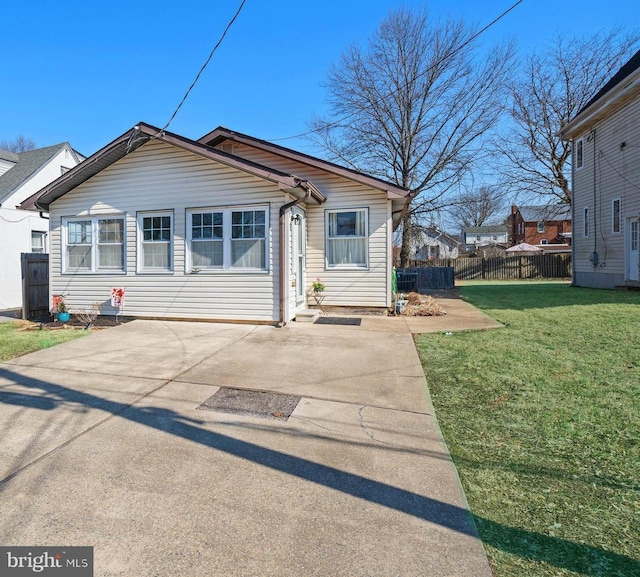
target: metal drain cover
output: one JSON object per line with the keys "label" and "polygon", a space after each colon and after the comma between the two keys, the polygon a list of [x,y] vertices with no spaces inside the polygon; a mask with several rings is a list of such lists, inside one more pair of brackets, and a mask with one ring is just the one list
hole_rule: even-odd
{"label": "metal drain cover", "polygon": [[201,410],[206,410],[250,416],[282,420],[287,420],[302,398],[300,396],[288,395],[270,392],[245,390],[222,387],[197,408]]}
{"label": "metal drain cover", "polygon": [[341,325],[360,326],[362,320],[361,318],[347,317],[333,317],[327,316],[325,317],[320,317],[316,320],[314,324],[322,324]]}

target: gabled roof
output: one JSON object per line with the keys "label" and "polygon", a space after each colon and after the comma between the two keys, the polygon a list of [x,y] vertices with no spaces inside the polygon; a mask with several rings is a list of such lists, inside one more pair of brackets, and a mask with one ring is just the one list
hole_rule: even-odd
{"label": "gabled roof", "polygon": [[560,131],[561,137],[565,140],[569,140],[578,136],[586,131],[595,123],[617,110],[632,100],[640,96],[640,50],[627,62],[620,69],[601,89]]}
{"label": "gabled roof", "polygon": [[386,192],[388,199],[403,199],[410,194],[409,190],[394,184],[348,168],[263,140],[219,126],[204,136],[197,141],[213,147],[227,140],[249,145],[304,164],[335,174],[378,190]]}
{"label": "gabled roof", "polygon": [[18,154],[7,150],[0,149],[0,160],[3,160],[11,162],[16,163],[18,162],[19,158]]}
{"label": "gabled roof", "polygon": [[462,244],[458,239],[451,235],[441,230],[435,226],[428,226],[430,227],[425,227],[420,230],[420,236],[427,236],[432,239],[437,240],[441,239],[445,240],[451,244],[458,246]]}
{"label": "gabled roof", "polygon": [[[11,153],[7,151],[3,151],[5,154],[17,156],[16,164],[6,172],[0,176],[0,204],[5,200],[33,175],[51,160],[60,151],[69,146],[67,142],[52,146],[18,153]],[[9,157],[5,160],[11,160]]]}
{"label": "gabled roof", "polygon": [[321,203],[327,199],[310,181],[234,156],[192,140],[160,129],[142,122],[132,128],[28,199],[20,207],[26,209],[35,206],[43,210],[49,210],[50,203],[60,198],[81,184],[146,143],[153,139],[164,142],[272,182],[276,183],[282,190],[300,195],[308,192],[316,202]]}
{"label": "gabled roof", "polygon": [[558,221],[571,220],[571,207],[563,204],[564,205],[551,205],[529,206],[523,206],[518,209],[524,221],[527,222]]}

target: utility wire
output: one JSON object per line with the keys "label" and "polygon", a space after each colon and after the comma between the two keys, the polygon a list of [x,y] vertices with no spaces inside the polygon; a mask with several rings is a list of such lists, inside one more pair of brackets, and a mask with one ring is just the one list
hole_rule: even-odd
{"label": "utility wire", "polygon": [[247,0],[242,0],[236,12],[233,17],[229,22],[217,43],[216,44],[211,51],[207,59],[197,74],[191,85],[186,92],[182,100],[175,110],[166,124],[161,130],[161,133],[165,131],[171,123],[186,100],[193,88],[194,88],[200,77],[211,60],[214,54],[224,39],[227,33],[239,15],[246,1]]}
{"label": "utility wire", "polygon": [[[412,82],[425,75],[445,61],[456,54],[466,46],[475,40],[481,35],[521,4],[525,0],[518,0],[506,10],[463,43],[449,53],[445,55],[438,61],[425,70],[417,74],[412,80]],[[357,110],[335,121],[328,123],[317,129],[313,129],[306,132],[286,137],[271,139],[270,142],[274,142],[288,140],[303,137],[337,125],[357,114]],[[389,92],[379,100],[383,101],[392,96],[408,85],[408,84]]]}

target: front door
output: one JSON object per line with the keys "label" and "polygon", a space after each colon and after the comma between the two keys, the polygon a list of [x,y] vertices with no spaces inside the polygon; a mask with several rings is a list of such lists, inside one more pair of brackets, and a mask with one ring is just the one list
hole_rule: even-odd
{"label": "front door", "polygon": [[296,210],[292,221],[293,225],[292,237],[293,241],[293,254],[292,271],[295,275],[296,279],[296,305],[305,301],[305,280],[306,258],[306,214],[301,210]]}
{"label": "front door", "polygon": [[628,257],[627,280],[634,281],[640,281],[639,267],[640,265],[639,258],[640,230],[639,224],[640,218],[630,219],[627,229],[628,231],[627,247],[628,245]]}

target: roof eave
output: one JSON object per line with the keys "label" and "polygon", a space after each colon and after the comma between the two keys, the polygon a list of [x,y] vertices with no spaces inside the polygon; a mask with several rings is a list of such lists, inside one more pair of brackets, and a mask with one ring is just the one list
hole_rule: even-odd
{"label": "roof eave", "polygon": [[309,189],[311,198],[321,204],[327,198],[310,182],[225,153],[198,142],[162,130],[142,122],[134,127],[38,192],[23,203],[25,209],[34,206],[41,210],[48,211],[51,203],[60,198],[99,172],[141,146],[153,138],[253,175],[277,184],[280,188],[293,190],[298,188]]}
{"label": "roof eave", "polygon": [[563,140],[571,140],[589,130],[596,123],[617,110],[636,97],[640,94],[640,70],[636,70],[635,72],[627,77],[619,84],[607,92],[599,99],[591,104],[590,106],[579,113],[560,130],[560,135]]}
{"label": "roof eave", "polygon": [[296,160],[300,162],[344,177],[350,180],[362,183],[387,194],[387,199],[404,198],[410,195],[410,191],[403,188],[373,177],[300,152],[296,151],[247,135],[236,132],[220,126],[199,139],[198,142],[214,147],[227,140],[257,147],[275,154]]}

